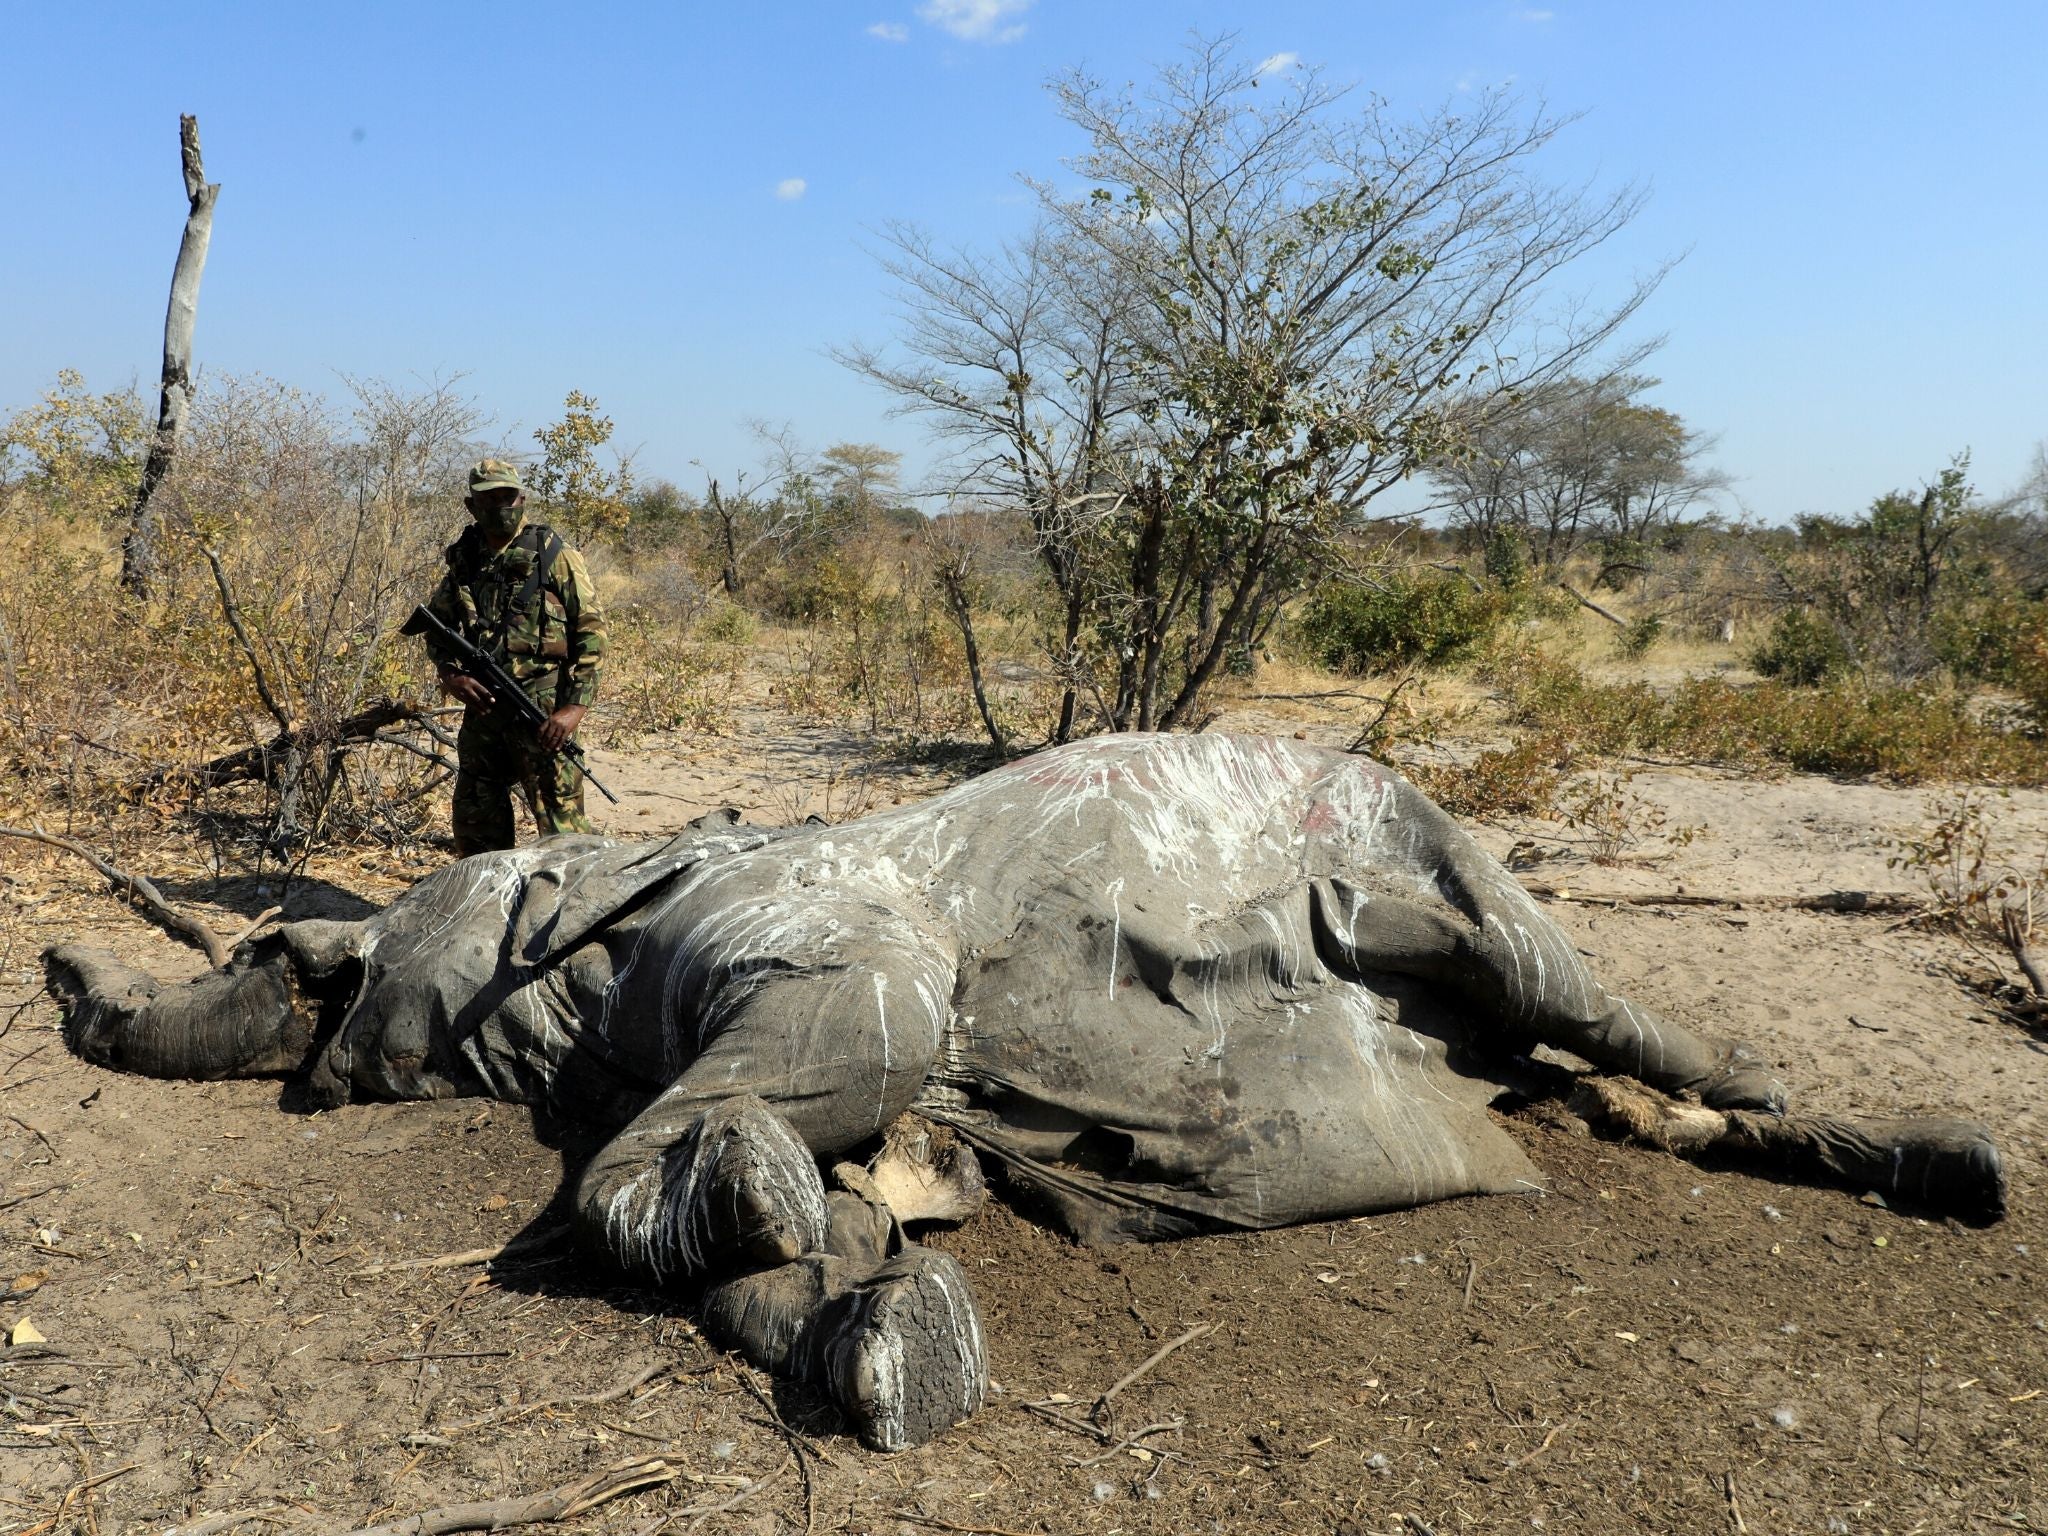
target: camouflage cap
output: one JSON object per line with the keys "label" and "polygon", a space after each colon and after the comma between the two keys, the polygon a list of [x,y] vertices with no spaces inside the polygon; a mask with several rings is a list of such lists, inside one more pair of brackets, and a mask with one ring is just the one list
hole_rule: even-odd
{"label": "camouflage cap", "polygon": [[468,476],[468,493],[473,496],[481,492],[500,489],[524,490],[517,467],[509,462],[498,458],[486,458],[477,462],[470,470]]}

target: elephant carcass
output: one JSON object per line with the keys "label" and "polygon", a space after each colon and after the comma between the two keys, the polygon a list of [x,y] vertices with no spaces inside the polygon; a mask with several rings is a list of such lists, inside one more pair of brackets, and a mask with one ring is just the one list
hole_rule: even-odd
{"label": "elephant carcass", "polygon": [[[316,1101],[479,1095],[537,1104],[614,1133],[579,1176],[576,1223],[590,1249],[642,1282],[705,1287],[705,1317],[761,1364],[814,1381],[880,1447],[915,1444],[974,1410],[986,1379],[978,1315],[958,1264],[907,1240],[870,1185],[827,1193],[818,1165],[860,1149],[907,1112],[947,1127],[993,1162],[1007,1191],[1083,1242],[1150,1239],[1332,1219],[1467,1194],[1536,1190],[1540,1175],[1486,1111],[1522,1053],[1543,1042],[1720,1114],[1723,1128],[1775,1123],[1784,1091],[1759,1063],[1606,992],[1518,883],[1406,780],[1361,758],[1290,742],[1208,736],[1099,738],[1018,761],[922,804],[841,826],[765,831],[714,821],[657,846],[569,836],[453,864],[362,925],[293,924],[241,948],[229,970],[166,990],[94,952],[62,947],[47,958],[75,1049],[91,1059],[161,1075],[217,1076],[305,1067]],[[2004,1193],[1996,1152],[1980,1127],[1949,1123],[1878,1138],[1839,1171],[1994,1213]]]}

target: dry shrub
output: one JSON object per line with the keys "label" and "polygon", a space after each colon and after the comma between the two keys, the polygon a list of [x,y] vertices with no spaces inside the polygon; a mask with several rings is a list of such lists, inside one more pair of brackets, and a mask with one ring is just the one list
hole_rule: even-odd
{"label": "dry shrub", "polygon": [[6,693],[0,727],[14,813],[94,817],[143,791],[173,806],[206,760],[271,739],[289,739],[259,784],[213,791],[204,804],[256,832],[257,857],[338,835],[412,836],[420,824],[419,793],[440,772],[441,743],[415,726],[399,751],[374,752],[336,738],[344,722],[378,699],[426,696],[420,647],[395,635],[400,620],[437,579],[440,545],[462,522],[454,498],[462,464],[477,451],[475,411],[446,384],[410,393],[372,382],[355,383],[348,413],[271,380],[205,378],[178,458],[154,505],[162,527],[158,582],[145,606],[117,591],[122,503],[110,496],[93,516],[79,516],[45,476],[21,476],[0,500],[9,545],[28,569],[0,591]]}
{"label": "dry shrub", "polygon": [[1998,840],[1991,825],[1991,812],[2008,793],[1964,786],[1930,798],[1926,807],[1927,823],[1921,831],[1891,841],[1887,866],[1920,876],[1927,893],[1933,920],[1961,934],[1999,938],[2007,906],[2030,906],[2048,891],[2048,847],[2028,857]]}
{"label": "dry shrub", "polygon": [[1486,674],[1502,694],[1510,719],[1541,734],[1555,734],[1583,753],[1602,756],[1649,752],[1695,761],[1742,765],[1774,765],[1801,771],[1919,783],[1948,779],[2010,784],[2048,784],[2048,741],[1973,707],[1970,696],[1953,688],[1882,685],[1848,677],[1816,690],[1791,687],[1772,681],[1740,686],[1718,677],[1692,677],[1667,694],[1641,683],[1609,684],[1593,681],[1577,668],[1528,648],[1493,657]]}
{"label": "dry shrub", "polygon": [[[735,639],[736,628],[751,638],[751,621],[736,609],[713,610],[688,627],[679,626],[665,615],[641,606],[614,611],[603,686],[607,705],[601,720],[606,745],[632,747],[643,734],[680,731],[699,736],[725,736],[734,730],[741,675],[749,652],[749,639]],[[723,616],[737,613],[742,623],[738,626]]]}

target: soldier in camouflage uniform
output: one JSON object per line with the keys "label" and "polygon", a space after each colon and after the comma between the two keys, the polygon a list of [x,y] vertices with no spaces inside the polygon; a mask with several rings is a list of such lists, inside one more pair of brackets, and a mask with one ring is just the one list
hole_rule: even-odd
{"label": "soldier in camouflage uniform", "polygon": [[559,749],[573,737],[594,697],[607,635],[594,586],[582,557],[549,528],[524,521],[525,493],[514,465],[486,458],[470,469],[465,504],[474,521],[446,551],[448,569],[427,605],[438,618],[499,660],[549,717],[537,734],[510,709],[497,709],[487,686],[465,673],[444,645],[429,634],[426,642],[444,688],[466,706],[458,738],[459,768],[453,798],[453,832],[458,856],[511,847],[517,842],[510,793],[522,792],[541,834],[593,831],[583,807],[583,774]]}

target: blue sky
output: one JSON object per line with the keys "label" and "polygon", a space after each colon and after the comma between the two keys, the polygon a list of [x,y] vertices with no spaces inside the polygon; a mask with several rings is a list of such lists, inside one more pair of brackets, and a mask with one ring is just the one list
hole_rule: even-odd
{"label": "blue sky", "polygon": [[830,0],[713,5],[185,4],[16,3],[0,8],[0,138],[9,168],[8,227],[0,236],[0,410],[27,404],[68,365],[101,389],[137,380],[153,393],[166,287],[184,210],[175,149],[178,112],[199,115],[209,177],[224,184],[197,328],[199,363],[340,395],[342,373],[394,379],[459,372],[502,430],[523,441],[573,387],[598,396],[644,472],[691,484],[749,460],[748,417],[790,422],[808,443],[877,440],[924,464],[922,430],[824,355],[831,344],[889,334],[888,290],[863,246],[880,220],[914,218],[951,242],[994,241],[1029,217],[1015,174],[1052,172],[1077,146],[1043,89],[1049,73],[1079,63],[1112,80],[1141,79],[1197,30],[1236,32],[1247,56],[1292,53],[1417,112],[1498,82],[1583,117],[1546,156],[1556,179],[1649,183],[1647,212],[1580,277],[1597,292],[1683,253],[1639,327],[1666,336],[1658,400],[1710,434],[1744,508],[1765,519],[1859,507],[1880,490],[1920,483],[1965,447],[1987,492],[2016,484],[2048,427],[2048,198],[2043,198],[2048,12],[2039,3],[1919,4],[1213,0]]}

